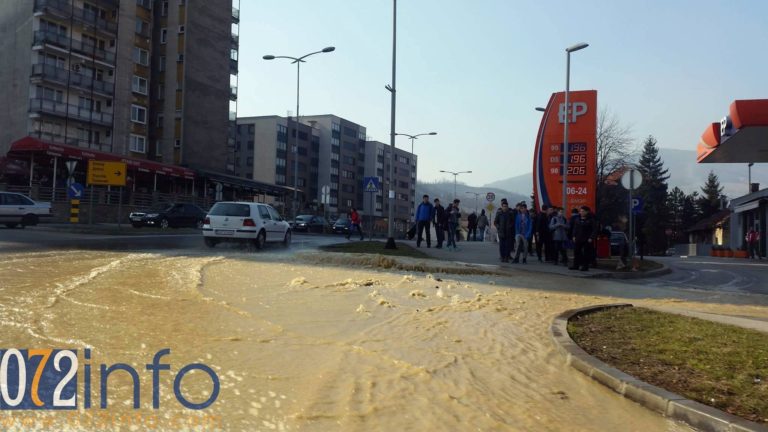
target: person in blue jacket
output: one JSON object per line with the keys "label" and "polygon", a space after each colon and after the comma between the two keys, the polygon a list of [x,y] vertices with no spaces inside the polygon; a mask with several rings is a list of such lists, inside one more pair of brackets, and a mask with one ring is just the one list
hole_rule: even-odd
{"label": "person in blue jacket", "polygon": [[522,251],[522,262],[523,264],[527,263],[528,247],[532,234],[533,222],[525,203],[521,203],[519,207],[519,211],[515,221],[515,237],[516,249],[515,257],[512,263],[520,263],[519,258]]}
{"label": "person in blue jacket", "polygon": [[429,199],[429,195],[423,195],[423,200],[416,209],[417,237],[417,242],[416,240],[417,247],[420,247],[423,237],[423,231],[426,231],[426,239],[427,247],[431,248],[431,240],[430,223],[434,215],[434,208]]}

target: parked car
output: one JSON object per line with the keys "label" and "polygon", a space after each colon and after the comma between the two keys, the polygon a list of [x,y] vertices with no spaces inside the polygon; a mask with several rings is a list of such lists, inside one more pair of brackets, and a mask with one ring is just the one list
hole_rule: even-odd
{"label": "parked car", "polygon": [[202,228],[205,244],[209,247],[215,247],[218,243],[226,241],[237,241],[251,243],[255,248],[260,249],[268,242],[282,242],[284,246],[288,246],[291,242],[292,231],[289,225],[273,207],[265,204],[249,202],[218,202],[210,210],[204,220],[204,224]]}
{"label": "parked car", "polygon": [[52,217],[51,203],[47,202],[37,202],[25,195],[19,193],[7,192],[0,192],[0,223],[4,223],[9,228],[21,227],[37,225],[41,217],[44,218]]}
{"label": "parked car", "polygon": [[325,232],[326,228],[330,226],[324,217],[311,215],[299,215],[291,224],[292,230],[299,232],[317,232],[321,233]]}
{"label": "parked car", "polygon": [[348,218],[338,218],[332,227],[332,233],[348,234],[350,230],[350,224]]}
{"label": "parked car", "polygon": [[203,221],[207,213],[196,205],[185,203],[178,203],[174,204],[167,204],[154,209],[132,212],[130,212],[129,219],[134,228],[146,227],[158,227],[164,229],[171,227],[176,228],[185,227],[202,228]]}
{"label": "parked car", "polygon": [[629,242],[627,237],[625,233],[621,231],[612,231],[610,239],[610,248],[612,256],[621,256],[626,247],[628,251]]}

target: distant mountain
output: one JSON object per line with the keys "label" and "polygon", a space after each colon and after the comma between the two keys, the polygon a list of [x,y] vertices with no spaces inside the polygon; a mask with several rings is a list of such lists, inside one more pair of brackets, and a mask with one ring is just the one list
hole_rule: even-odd
{"label": "distant mountain", "polygon": [[[506,198],[511,203],[515,203],[523,200],[530,201],[529,197],[519,193],[511,192],[502,188],[483,186],[479,187],[469,186],[459,182],[456,186],[456,194],[461,201],[462,207],[465,210],[473,209],[477,203],[478,210],[485,207],[487,203],[486,196],[487,192],[492,192],[496,194],[495,206],[499,206],[500,198]],[[431,200],[438,197],[444,205],[448,202],[453,200],[454,196],[454,182],[445,182],[425,183],[418,181],[416,191],[416,201],[420,203],[422,195],[426,194],[429,195]],[[475,193],[480,193],[476,198]]]}
{"label": "distant mountain", "polygon": [[[696,151],[660,148],[659,154],[664,164],[664,168],[668,169],[670,177],[668,181],[670,188],[678,187],[687,193],[700,192],[711,169],[718,176],[725,193],[729,198],[735,198],[746,194],[748,190],[748,172],[746,164],[702,164],[696,163]],[[486,184],[483,188],[497,188],[528,196],[532,193],[532,172]],[[761,183],[762,188],[768,187],[768,164],[755,164],[752,168],[752,183]]]}

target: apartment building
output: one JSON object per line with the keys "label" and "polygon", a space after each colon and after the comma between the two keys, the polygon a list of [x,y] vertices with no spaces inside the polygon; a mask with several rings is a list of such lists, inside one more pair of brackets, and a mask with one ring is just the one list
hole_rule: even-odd
{"label": "apartment building", "polygon": [[[373,211],[373,216],[377,218],[388,218],[389,204],[389,184],[385,181],[389,176],[389,172],[391,152],[391,146],[377,141],[366,141],[366,155],[364,167],[365,176],[378,176],[381,187],[378,193],[365,193],[364,202],[366,213]],[[399,148],[395,148],[394,183],[395,201],[394,216],[400,230],[407,225],[408,221],[412,219],[412,214],[416,205],[415,196],[417,159],[416,155]]]}
{"label": "apartment building", "polygon": [[[13,143],[25,137],[34,137],[44,144],[60,145],[54,153],[72,155],[74,147],[79,158],[91,158],[85,150],[137,160],[144,160],[222,173],[233,173],[237,100],[239,0],[2,0],[0,7],[0,83],[8,99],[0,107],[0,157],[10,152]],[[35,147],[38,152],[46,149],[42,144]]]}

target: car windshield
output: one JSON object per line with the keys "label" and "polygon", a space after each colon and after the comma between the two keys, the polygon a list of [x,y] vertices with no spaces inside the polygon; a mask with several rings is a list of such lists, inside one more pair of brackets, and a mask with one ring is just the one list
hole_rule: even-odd
{"label": "car windshield", "polygon": [[296,217],[296,220],[300,222],[307,222],[311,220],[313,216],[309,215],[300,215]]}
{"label": "car windshield", "polygon": [[621,241],[625,239],[625,234],[622,232],[612,232],[611,235],[611,239],[617,241]]}
{"label": "car windshield", "polygon": [[248,217],[250,216],[250,207],[248,204],[226,203],[216,203],[210,211],[208,215],[215,216],[225,216]]}

